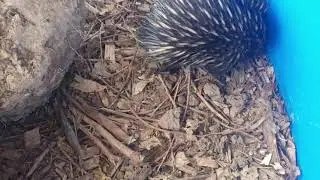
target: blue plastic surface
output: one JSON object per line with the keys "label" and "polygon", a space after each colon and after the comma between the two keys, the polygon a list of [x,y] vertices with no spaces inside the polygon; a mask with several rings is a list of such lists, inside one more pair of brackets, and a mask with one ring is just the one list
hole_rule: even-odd
{"label": "blue plastic surface", "polygon": [[299,179],[308,180],[313,180],[320,179],[320,86],[320,0],[270,0],[270,7],[275,18],[274,25],[277,25],[277,32],[270,32],[277,35],[274,42],[274,46],[270,50],[269,55],[275,67],[277,80],[279,84],[280,91],[285,101],[289,113],[292,119],[292,126],[293,136],[297,147],[298,161],[302,174]]}

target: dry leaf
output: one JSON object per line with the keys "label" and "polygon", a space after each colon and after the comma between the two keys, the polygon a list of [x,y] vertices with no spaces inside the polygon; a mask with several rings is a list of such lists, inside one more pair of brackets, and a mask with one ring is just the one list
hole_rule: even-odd
{"label": "dry leaf", "polygon": [[93,175],[90,173],[86,174],[82,176],[80,176],[76,179],[79,180],[87,180],[94,179]]}
{"label": "dry leaf", "polygon": [[199,126],[199,121],[191,119],[187,119],[186,122],[186,127],[189,129],[196,130]]}
{"label": "dry leaf", "polygon": [[11,161],[16,161],[20,159],[22,155],[22,152],[20,150],[16,149],[3,149],[5,150],[1,150],[0,154],[0,158],[2,159],[4,158]]}
{"label": "dry leaf", "polygon": [[150,177],[147,179],[154,180],[171,180],[170,176],[171,178],[171,175],[167,175],[159,174],[154,177]]}
{"label": "dry leaf", "polygon": [[146,87],[149,82],[147,81],[139,81],[139,82],[134,84],[133,87],[133,95],[136,95],[143,91],[145,87]]}
{"label": "dry leaf", "polygon": [[96,155],[91,158],[87,160],[85,160],[83,165],[84,169],[89,170],[99,167],[100,166],[99,162],[100,164],[100,159],[98,155]]}
{"label": "dry leaf", "polygon": [[177,167],[179,170],[185,172],[183,173],[189,174],[193,176],[196,176],[197,172],[198,172],[196,168],[193,167],[188,165],[183,165],[185,166],[177,166]]}
{"label": "dry leaf", "polygon": [[289,158],[293,164],[296,164],[296,150],[294,142],[290,139],[287,141],[287,153]]}
{"label": "dry leaf", "polygon": [[159,139],[155,137],[152,137],[148,139],[142,142],[141,142],[139,147],[142,149],[145,149],[150,150],[154,147],[162,145],[161,144],[161,143]]}
{"label": "dry leaf", "polygon": [[272,158],[272,154],[270,152],[269,155],[268,153],[260,163],[262,165],[266,165],[266,166],[270,165],[270,163]]}
{"label": "dry leaf", "polygon": [[106,13],[112,12],[113,11],[115,6],[114,3],[110,3],[112,4],[106,4],[102,9],[101,7],[100,14],[100,15],[104,15]]}
{"label": "dry leaf", "polygon": [[215,101],[221,98],[221,95],[219,87],[215,84],[211,83],[206,83],[203,88],[204,93],[208,96],[213,100]]}
{"label": "dry leaf", "polygon": [[59,177],[60,175],[60,179],[65,180],[67,180],[67,176],[68,177],[66,173],[59,168],[56,168],[54,169],[55,171],[58,175]]}
{"label": "dry leaf", "polygon": [[64,169],[64,168],[66,164],[66,162],[61,161],[63,162],[59,161],[56,161],[58,162],[54,162],[54,167],[56,167],[60,169]]}
{"label": "dry leaf", "polygon": [[138,10],[144,12],[150,12],[150,5],[148,4],[143,4],[139,6],[138,5]]}
{"label": "dry leaf", "polygon": [[189,106],[193,107],[197,107],[200,103],[200,102],[194,95],[190,95],[189,104]]}
{"label": "dry leaf", "polygon": [[99,10],[93,6],[91,5],[87,2],[85,2],[85,6],[91,13],[95,14],[99,14]]}
{"label": "dry leaf", "polygon": [[244,167],[240,173],[241,174],[241,178],[239,179],[254,180],[255,180],[259,178],[259,176],[258,169],[255,167],[250,167],[250,169],[247,165],[246,167]]}
{"label": "dry leaf", "polygon": [[106,87],[94,81],[87,79],[85,79],[80,76],[76,76],[74,79],[74,81],[71,85],[72,88],[76,89],[85,93],[99,92],[103,91]]}
{"label": "dry leaf", "polygon": [[109,98],[107,94],[102,92],[99,93],[99,94],[101,101],[104,106],[104,107],[108,107],[110,104]]}
{"label": "dry leaf", "polygon": [[100,151],[100,149],[98,147],[94,146],[90,147],[87,147],[84,152],[84,154],[82,158],[83,159],[88,159],[96,155],[99,155]]}
{"label": "dry leaf", "polygon": [[213,157],[197,157],[195,158],[198,166],[201,166],[213,168],[215,169],[219,167],[218,163],[213,159],[211,158]]}
{"label": "dry leaf", "polygon": [[175,157],[175,165],[178,167],[182,167],[190,163],[189,159],[186,157],[185,153],[180,151],[179,153],[178,151]]}
{"label": "dry leaf", "polygon": [[92,174],[95,176],[91,179],[106,180],[111,180],[111,178],[107,176],[107,174],[101,169],[103,168],[94,168],[96,169],[92,170]]}
{"label": "dry leaf", "polygon": [[130,106],[128,101],[124,99],[119,99],[118,104],[117,102],[117,106],[118,108],[123,110],[130,109]]}
{"label": "dry leaf", "polygon": [[194,135],[194,131],[196,131],[196,130],[199,126],[199,121],[191,119],[187,119],[186,122],[186,128],[183,129],[186,131],[186,140],[191,141],[196,141],[197,139],[198,138]]}
{"label": "dry leaf", "polygon": [[235,118],[238,113],[242,111],[245,106],[245,100],[243,99],[242,95],[229,95],[231,96],[226,96],[226,102],[231,105],[231,108],[229,110],[230,117]]}
{"label": "dry leaf", "polygon": [[109,71],[108,73],[108,68],[111,67],[107,65],[107,63],[101,60],[100,60],[94,64],[94,67],[91,73],[93,75],[91,76],[98,77],[107,78],[112,76],[112,75]]}
{"label": "dry leaf", "polygon": [[212,172],[211,176],[205,179],[206,180],[217,180],[217,176],[216,173]]}
{"label": "dry leaf", "polygon": [[185,139],[188,141],[197,141],[197,137],[194,135],[193,134],[193,130],[189,128],[185,128],[186,134],[186,135]]}
{"label": "dry leaf", "polygon": [[38,127],[36,128],[35,128],[31,130],[24,133],[24,139],[25,147],[29,149],[34,148],[40,145],[40,138],[39,127]]}
{"label": "dry leaf", "polygon": [[154,130],[152,129],[145,129],[145,130],[141,132],[139,138],[141,141],[145,141],[145,140],[149,139],[154,136]]}
{"label": "dry leaf", "polygon": [[159,119],[158,123],[161,128],[172,130],[179,130],[180,128],[180,120],[181,108],[176,108],[169,110]]}
{"label": "dry leaf", "polygon": [[[125,56],[123,57],[133,56],[137,53],[137,49],[135,48],[122,48],[120,51],[121,55]],[[127,37],[123,37],[126,39],[127,41]]]}
{"label": "dry leaf", "polygon": [[284,175],[286,172],[284,168],[283,168],[279,162],[275,162],[273,166],[272,164],[273,167],[279,174]]}
{"label": "dry leaf", "polygon": [[110,4],[105,4],[104,7],[100,7],[94,6],[90,4],[87,2],[85,2],[85,6],[91,13],[95,14],[104,15],[104,14],[112,11],[113,9],[114,11],[114,5],[115,7],[114,3]]}
{"label": "dry leaf", "polygon": [[233,179],[233,177],[234,177],[230,171],[230,168],[221,168],[223,167],[216,169],[217,180],[218,179]]}

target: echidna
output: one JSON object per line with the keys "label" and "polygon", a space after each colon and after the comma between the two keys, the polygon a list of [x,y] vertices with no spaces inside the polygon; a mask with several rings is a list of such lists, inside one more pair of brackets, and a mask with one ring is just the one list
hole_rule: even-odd
{"label": "echidna", "polygon": [[222,74],[228,71],[239,61],[248,59],[252,59],[264,53],[266,41],[266,25],[265,18],[267,10],[267,5],[266,0],[155,0],[152,9],[138,31],[138,39],[143,48],[147,49],[148,53],[155,62],[160,65],[161,71],[165,71],[179,68],[192,67],[200,67],[205,69],[212,74]]}

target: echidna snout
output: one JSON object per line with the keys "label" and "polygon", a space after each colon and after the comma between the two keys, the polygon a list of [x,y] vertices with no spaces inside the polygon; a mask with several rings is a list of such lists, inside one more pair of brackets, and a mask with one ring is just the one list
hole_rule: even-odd
{"label": "echidna snout", "polygon": [[266,27],[265,18],[267,10],[267,5],[266,0],[155,0],[154,5],[152,9],[138,31],[138,38],[141,44],[147,51],[153,61],[160,65],[160,70],[167,70],[188,67],[201,67],[207,69],[211,74],[223,73],[231,69],[237,63],[242,60],[255,58],[258,55],[262,55],[264,51],[266,39]]}

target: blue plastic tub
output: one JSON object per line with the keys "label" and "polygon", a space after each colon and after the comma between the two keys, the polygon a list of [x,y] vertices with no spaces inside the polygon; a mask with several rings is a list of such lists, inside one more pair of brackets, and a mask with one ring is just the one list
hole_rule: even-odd
{"label": "blue plastic tub", "polygon": [[320,49],[319,45],[320,39],[320,0],[270,0],[271,6],[270,6],[274,19],[271,23],[275,27],[271,33],[277,34],[273,46],[270,50],[269,55],[275,67],[277,80],[279,84],[280,91],[284,99],[290,116],[292,121],[292,129],[293,135],[297,148],[297,156],[300,169],[302,174],[299,179],[308,180],[313,180],[320,179],[320,96]]}

